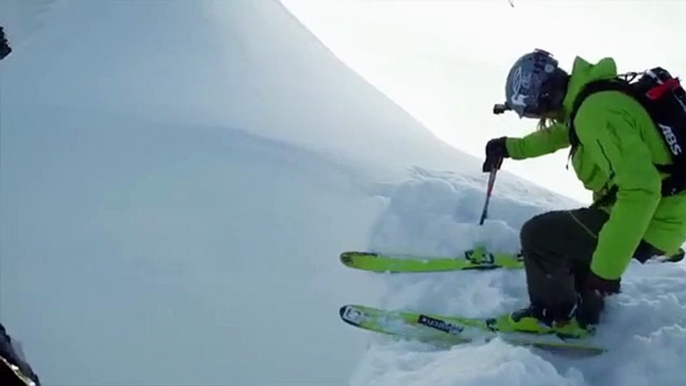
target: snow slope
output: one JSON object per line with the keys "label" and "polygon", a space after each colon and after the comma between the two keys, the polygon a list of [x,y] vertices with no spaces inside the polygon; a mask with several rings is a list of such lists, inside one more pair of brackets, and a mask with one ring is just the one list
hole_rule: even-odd
{"label": "snow slope", "polygon": [[[409,343],[392,343],[358,332],[338,321],[338,306],[348,302],[481,315],[523,304],[523,273],[455,274],[388,277],[349,271],[338,264],[336,255],[346,249],[396,250],[405,252],[451,254],[480,240],[494,248],[515,249],[518,228],[527,217],[546,209],[574,206],[570,202],[504,174],[499,177],[491,210],[493,220],[483,228],[476,227],[486,179],[479,171],[480,162],[441,143],[407,114],[340,63],[276,1],[231,1],[97,2],[86,0],[55,1],[36,8],[20,0],[1,0],[0,23],[21,30],[13,55],[1,64],[0,151],[0,317],[10,333],[23,341],[27,356],[46,385],[147,384],[459,384],[508,378],[526,384],[594,384],[651,379],[679,380],[678,363],[683,354],[683,271],[672,265],[631,271],[623,294],[607,317],[619,327],[603,339],[622,344],[621,354],[587,362],[564,362],[535,352],[498,343],[439,351]],[[601,371],[606,362],[614,366],[607,375]],[[646,350],[659,350],[660,355],[645,357]],[[489,374],[472,371],[479,366],[489,368]]]}
{"label": "snow slope", "polygon": [[[30,361],[46,384],[188,384],[345,383],[363,347],[366,338],[342,327],[334,310],[349,297],[372,300],[378,287],[373,281],[357,280],[354,290],[345,286],[353,274],[339,267],[336,258],[341,249],[366,247],[373,222],[384,205],[374,194],[377,186],[402,177],[411,160],[435,165],[478,164],[443,145],[395,105],[338,62],[276,2],[182,2],[130,2],[55,1],[37,9],[35,3],[2,0],[0,18],[16,50],[2,65],[0,120],[0,317],[12,335],[22,340]],[[336,346],[339,355],[323,355]]]}

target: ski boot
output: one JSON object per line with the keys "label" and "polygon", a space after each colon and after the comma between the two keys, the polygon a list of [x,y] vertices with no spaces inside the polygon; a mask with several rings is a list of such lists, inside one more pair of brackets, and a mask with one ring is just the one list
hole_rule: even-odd
{"label": "ski boot", "polygon": [[553,334],[561,337],[570,338],[583,338],[592,335],[593,329],[591,326],[579,320],[576,316],[576,306],[569,308],[567,312],[552,312],[548,309],[538,306],[532,305],[528,307],[503,316],[497,321],[498,329],[502,331],[527,333],[536,334]]}

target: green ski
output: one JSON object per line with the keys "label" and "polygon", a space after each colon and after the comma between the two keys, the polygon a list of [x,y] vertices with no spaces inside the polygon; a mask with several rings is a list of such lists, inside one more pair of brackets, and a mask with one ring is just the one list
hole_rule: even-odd
{"label": "green ski", "polygon": [[[523,268],[522,256],[509,253],[491,253],[481,246],[477,248],[465,251],[462,256],[449,258],[441,257],[431,257],[377,253],[356,251],[349,251],[341,253],[340,260],[347,267],[360,270],[376,272],[401,273],[435,272],[448,271],[471,270],[510,269],[519,269]],[[677,263],[683,260],[685,253],[681,248],[676,254],[669,256],[655,256],[650,260],[660,263]]]}
{"label": "green ski", "polygon": [[465,251],[463,256],[450,258],[407,256],[353,251],[344,252],[340,256],[341,262],[348,267],[356,269],[377,272],[389,272],[393,273],[404,272],[432,272],[466,270],[485,270],[502,268],[509,269],[520,269],[524,267],[521,257],[513,254],[503,253],[491,253],[480,247],[471,250]]}
{"label": "green ski", "polygon": [[403,311],[393,311],[358,305],[344,305],[339,312],[341,318],[344,322],[359,328],[404,339],[421,341],[440,346],[448,346],[478,341],[488,341],[498,337],[513,345],[535,347],[551,351],[585,356],[602,354],[607,350],[592,343],[592,338],[570,338],[552,334],[545,335],[512,331],[507,329],[507,324],[500,321],[507,315],[491,318],[470,318],[455,316],[434,315]]}

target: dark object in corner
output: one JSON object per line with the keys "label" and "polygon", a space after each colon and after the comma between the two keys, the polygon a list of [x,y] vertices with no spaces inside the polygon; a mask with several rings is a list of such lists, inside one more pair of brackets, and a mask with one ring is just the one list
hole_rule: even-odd
{"label": "dark object in corner", "polygon": [[10,48],[9,43],[7,40],[2,26],[0,26],[0,60],[1,60],[8,56],[12,51],[11,46]]}

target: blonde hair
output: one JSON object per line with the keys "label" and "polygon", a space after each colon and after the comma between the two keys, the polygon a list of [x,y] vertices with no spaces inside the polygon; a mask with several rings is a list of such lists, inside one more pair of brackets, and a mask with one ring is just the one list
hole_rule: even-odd
{"label": "blonde hair", "polygon": [[555,124],[558,122],[555,118],[549,117],[545,117],[545,116],[540,118],[536,126],[537,131],[541,131],[549,129]]}

